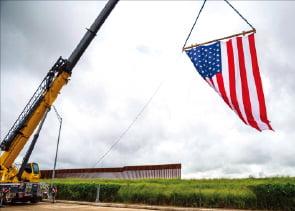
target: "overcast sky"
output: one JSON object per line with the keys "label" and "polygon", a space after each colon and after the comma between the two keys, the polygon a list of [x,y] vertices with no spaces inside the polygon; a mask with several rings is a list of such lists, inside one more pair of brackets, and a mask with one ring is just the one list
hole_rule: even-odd
{"label": "overcast sky", "polygon": [[[181,49],[203,1],[121,1],[117,5],[73,71],[71,79],[54,104],[63,120],[57,168],[117,167],[135,165],[151,165],[175,163],[182,163],[182,178],[246,177],[250,176],[260,177],[282,175],[295,176],[295,117],[294,106],[295,102],[294,39],[295,1],[230,1],[256,29],[256,45],[269,118],[275,131],[266,131],[260,132],[244,124],[233,111],[229,109],[220,97],[198,74],[187,56]],[[103,7],[107,1],[1,1],[1,140],[2,140],[48,71],[59,57],[68,58],[71,53]],[[189,41],[189,45],[222,37],[251,29],[224,1],[208,1]],[[48,116],[30,160],[39,163],[41,169],[52,169],[54,158],[59,125],[56,115],[52,109]],[[96,165],[98,161],[122,135],[134,120],[137,120],[113,149]],[[25,152],[24,149],[16,161],[21,162]]]}

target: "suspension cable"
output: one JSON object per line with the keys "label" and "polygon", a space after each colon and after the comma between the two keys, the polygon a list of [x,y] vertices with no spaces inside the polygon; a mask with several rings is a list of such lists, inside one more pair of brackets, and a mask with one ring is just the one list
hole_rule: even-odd
{"label": "suspension cable", "polygon": [[185,47],[190,36],[193,30],[200,15],[202,11],[207,0],[204,0],[204,1],[200,10],[199,11],[199,12],[191,29],[189,33],[183,46],[183,50],[184,48]]}
{"label": "suspension cable", "polygon": [[98,160],[94,165],[93,167],[96,167],[108,154],[119,142],[126,134],[128,132],[138,119],[143,113],[151,102],[160,89],[163,84],[165,80],[164,78],[160,83],[157,88],[154,92],[153,94],[149,99],[144,105],[140,111],[137,115],[129,125],[121,134],[111,146]]}
{"label": "suspension cable", "polygon": [[[188,40],[193,30],[200,15],[200,14],[202,11],[207,0],[204,0],[204,1],[201,8],[200,8],[199,12],[191,29],[188,36],[187,37],[182,49],[184,50]],[[253,29],[251,30],[255,30],[255,28],[248,22],[246,18],[245,18],[234,8],[232,4],[230,4],[228,0],[224,0],[241,18]]]}
{"label": "suspension cable", "polygon": [[[147,101],[139,112],[133,120],[123,132],[118,136],[110,147],[98,160],[93,166],[94,169],[110,152],[123,138],[136,122],[143,113],[147,108],[159,91],[160,89],[167,80],[175,73],[175,69],[173,69],[172,72],[170,71],[165,75],[155,90],[152,95]],[[178,63],[179,60],[181,55],[179,55],[175,62]]]}
{"label": "suspension cable", "polygon": [[233,4],[230,4],[228,0],[224,0],[239,16],[253,29],[255,29],[247,20],[247,19],[242,16],[232,5]]}

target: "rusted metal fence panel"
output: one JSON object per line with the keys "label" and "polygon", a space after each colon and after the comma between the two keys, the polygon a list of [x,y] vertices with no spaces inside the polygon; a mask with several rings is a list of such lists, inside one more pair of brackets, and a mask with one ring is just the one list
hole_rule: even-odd
{"label": "rusted metal fence panel", "polygon": [[[114,179],[118,178],[127,179],[139,179],[162,178],[181,178],[181,164],[166,164],[162,165],[154,165],[132,166],[128,166],[116,168],[95,168],[73,169],[61,169],[55,170],[55,178],[110,178]],[[48,179],[52,178],[52,170],[41,170],[41,179]]]}

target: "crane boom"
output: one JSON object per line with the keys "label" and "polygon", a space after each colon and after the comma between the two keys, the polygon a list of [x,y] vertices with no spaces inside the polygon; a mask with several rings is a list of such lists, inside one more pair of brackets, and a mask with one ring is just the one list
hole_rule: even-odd
{"label": "crane boom", "polygon": [[116,5],[119,0],[109,0],[101,12],[91,26],[84,35],[81,40],[68,59],[64,59],[60,57],[49,71],[24,109],[1,143],[0,147],[3,152],[0,157],[0,182],[18,182],[17,174],[17,170],[13,167],[13,163],[21,151],[44,116],[48,108],[50,108],[58,96],[63,86],[66,85],[71,75],[72,71],[84,52],[91,42],[100,28]]}

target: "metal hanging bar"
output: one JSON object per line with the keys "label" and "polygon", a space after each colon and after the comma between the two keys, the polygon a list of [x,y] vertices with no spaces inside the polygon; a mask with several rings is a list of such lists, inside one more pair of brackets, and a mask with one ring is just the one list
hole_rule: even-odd
{"label": "metal hanging bar", "polygon": [[236,34],[235,34],[228,36],[218,39],[213,40],[198,44],[196,44],[189,46],[183,48],[183,51],[189,49],[190,49],[203,45],[208,44],[222,40],[229,39],[233,37],[239,36],[243,35],[243,36],[250,33],[255,33],[256,31],[255,27],[254,29],[248,31],[244,31],[240,33]]}

